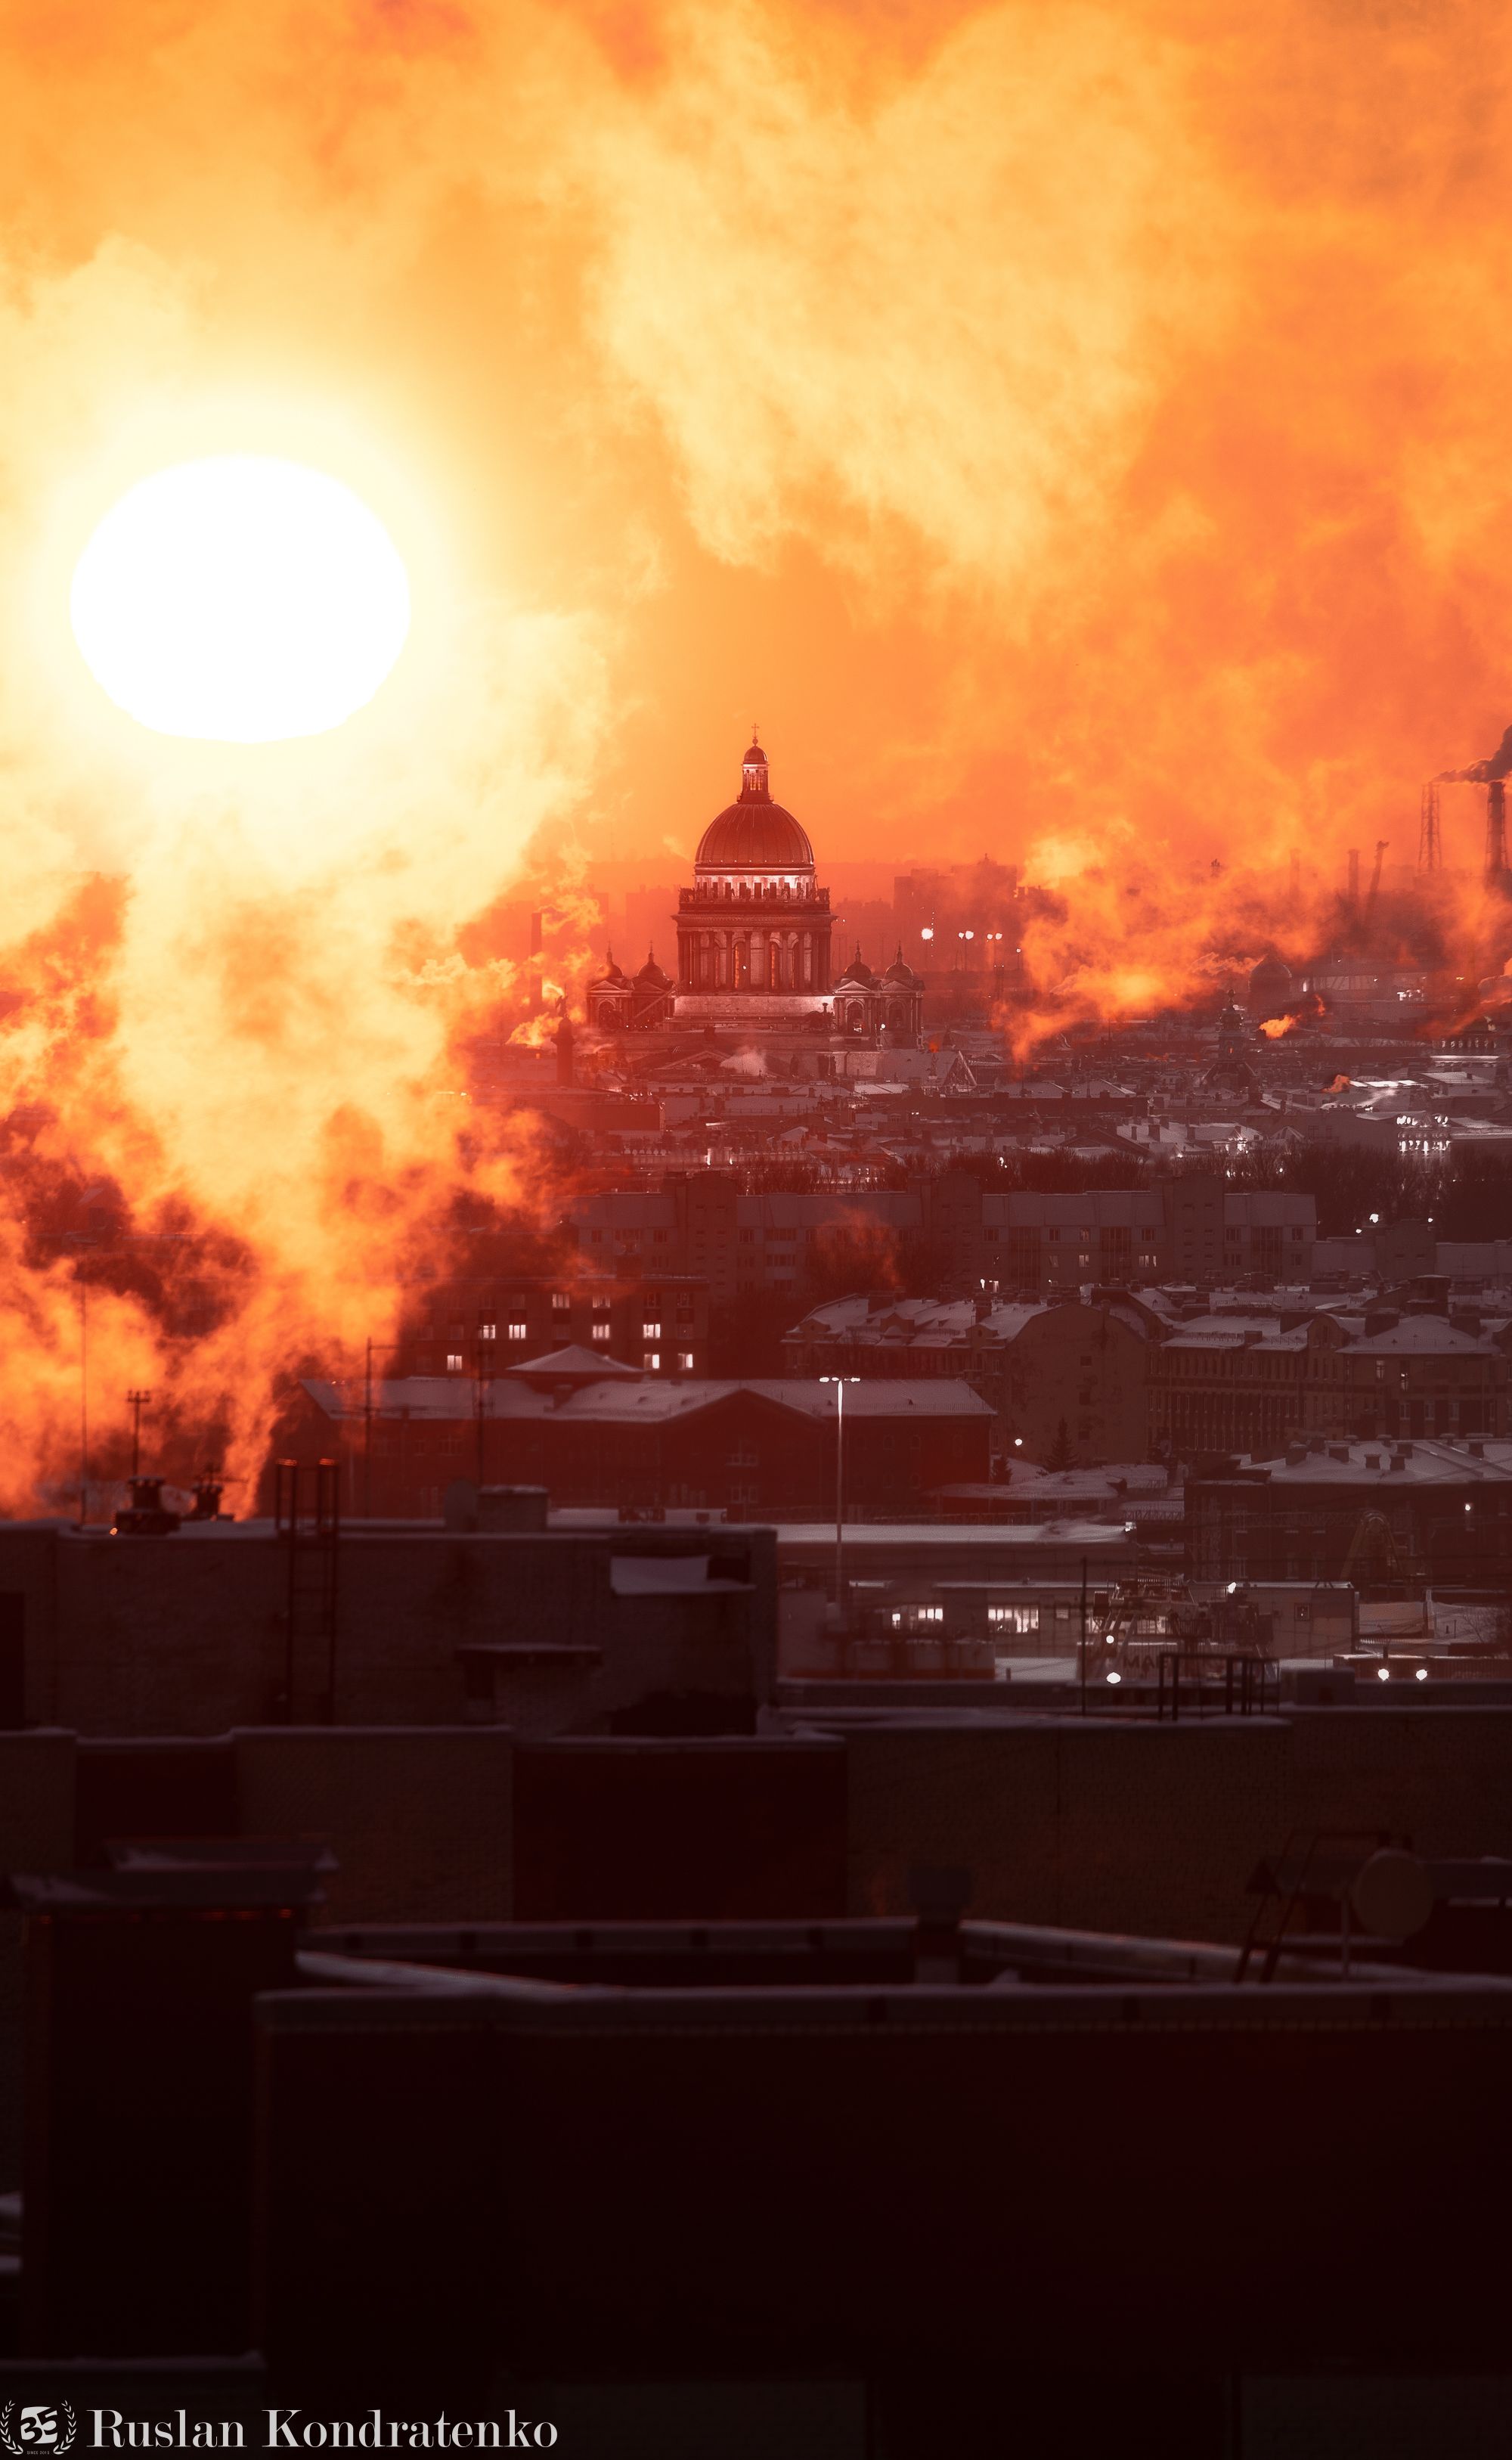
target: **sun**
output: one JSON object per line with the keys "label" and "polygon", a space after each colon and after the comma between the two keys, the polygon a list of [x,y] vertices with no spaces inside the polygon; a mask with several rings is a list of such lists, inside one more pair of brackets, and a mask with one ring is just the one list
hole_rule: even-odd
{"label": "sun", "polygon": [[401,654],[410,626],[410,587],[405,564],[382,522],[347,487],[320,470],[273,456],[227,454],[162,468],[131,489],[99,522],[75,566],[70,598],[73,631],[87,665],[108,696],[143,726],[164,735],[254,744],[312,735],[335,729],[372,699]]}

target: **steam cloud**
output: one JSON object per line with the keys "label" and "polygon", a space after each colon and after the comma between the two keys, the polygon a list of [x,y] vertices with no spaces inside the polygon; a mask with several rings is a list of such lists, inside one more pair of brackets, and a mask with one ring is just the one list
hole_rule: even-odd
{"label": "steam cloud", "polygon": [[[1119,7],[460,5],[460,0],[314,0],[262,11],[152,1],[130,12],[12,10],[0,169],[0,777],[6,859],[0,1107],[10,1115],[1,1205],[6,1508],[65,1482],[77,1442],[75,1263],[109,1248],[129,1260],[90,1301],[98,1393],[151,1383],[190,1423],[223,1421],[244,1477],[280,1372],[383,1335],[458,1185],[509,1194],[531,1164],[499,1132],[459,1135],[452,1048],[506,980],[457,939],[535,853],[691,839],[755,697],[824,856],[990,848],[1042,888],[1025,945],[1048,1015],[1128,1014],[1273,944],[1297,957],[1321,927],[1345,846],[1401,840],[1445,746],[1485,738],[1506,700],[1502,251],[1512,164],[1492,135],[1507,10],[1244,1],[1222,17],[1169,0]],[[238,767],[178,761],[98,720],[58,622],[70,541],[142,468],[237,437],[326,461],[378,497],[407,470],[431,556],[431,662],[325,750]],[[1445,834],[1474,929],[1475,820],[1445,798]],[[209,1332],[180,1333],[173,1289],[193,1281]]]}

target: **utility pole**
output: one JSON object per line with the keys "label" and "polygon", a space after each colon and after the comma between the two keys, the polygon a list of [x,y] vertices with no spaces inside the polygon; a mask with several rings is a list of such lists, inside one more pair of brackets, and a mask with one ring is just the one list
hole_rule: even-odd
{"label": "utility pole", "polygon": [[87,1522],[88,1497],[87,1333],[87,1283],[80,1274],[77,1282],[79,1301],[80,1444],[79,1485],[79,1524],[82,1528]]}
{"label": "utility pole", "polygon": [[152,1396],[150,1390],[143,1389],[134,1389],[127,1391],[126,1398],[133,1410],[133,1438],[132,1477],[135,1482],[139,1474],[140,1428],[142,1407],[150,1403]]}
{"label": "utility pole", "polygon": [[845,1602],[843,1565],[843,1401],[845,1386],[860,1383],[859,1376],[821,1376],[820,1383],[835,1385],[837,1401],[836,1423],[837,1431],[835,1483],[835,1600],[837,1607],[843,1611]]}
{"label": "utility pole", "polygon": [[364,1476],[363,1517],[371,1517],[371,1472],[374,1408],[373,1389],[373,1360],[375,1355],[390,1353],[400,1347],[400,1344],[377,1344],[369,1337],[366,1344],[364,1419]]}
{"label": "utility pole", "polygon": [[494,1377],[494,1339],[479,1337],[475,1345],[475,1378],[476,1483],[480,1492],[485,1483],[487,1406]]}
{"label": "utility pole", "polygon": [[84,1269],[85,1255],[90,1252],[103,1259],[122,1256],[134,1247],[158,1247],[189,1242],[190,1233],[150,1234],[128,1233],[109,1242],[88,1232],[47,1233],[41,1243],[72,1250],[79,1304],[79,1526],[87,1525],[89,1495],[89,1437],[87,1367],[87,1294],[89,1283]]}

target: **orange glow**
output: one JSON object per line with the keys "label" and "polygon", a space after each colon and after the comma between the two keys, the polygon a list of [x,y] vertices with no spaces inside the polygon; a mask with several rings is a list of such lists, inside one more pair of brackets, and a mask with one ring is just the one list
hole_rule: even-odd
{"label": "orange glow", "polygon": [[[825,866],[995,858],[1023,871],[1027,993],[998,1017],[1012,1044],[1220,986],[1270,950],[1296,966],[1335,933],[1348,848],[1415,858],[1419,781],[1489,751],[1512,711],[1504,576],[1512,534],[1499,375],[1512,153],[1489,139],[1484,83],[1510,11],[1146,0],[1115,7],[798,0],[327,0],[105,10],[12,0],[1,19],[0,710],[7,896],[0,966],[0,1332],[8,1364],[0,1507],[66,1486],[77,1447],[77,1259],[116,1260],[90,1298],[91,1389],[107,1431],[130,1384],[150,1384],[184,1427],[228,1422],[233,1474],[249,1477],[278,1377],[388,1336],[408,1279],[445,1256],[456,1194],[545,1197],[537,1151],[486,1102],[456,1103],[457,1052],[520,988],[485,921],[512,890],[553,907],[550,980],[579,981],[607,869],[667,880],[719,802],[753,709]],[[68,577],[110,504],[167,462],[254,452],[309,463],[372,506],[411,577],[410,642],[383,692],[331,734],[252,746],[151,738],[100,698],[69,637]],[[1442,934],[1483,952],[1480,790],[1443,790]]]}
{"label": "orange glow", "polygon": [[1295,1028],[1297,1020],[1290,1015],[1263,1021],[1259,1030],[1270,1040],[1278,1040]]}

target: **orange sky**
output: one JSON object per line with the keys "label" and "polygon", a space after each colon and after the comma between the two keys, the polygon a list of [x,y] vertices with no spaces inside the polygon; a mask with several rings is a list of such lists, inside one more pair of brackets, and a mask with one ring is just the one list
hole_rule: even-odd
{"label": "orange sky", "polygon": [[1488,6],[908,7],[377,5],[68,7],[6,10],[8,123],[0,155],[10,347],[62,454],[93,447],[143,400],[238,386],[339,412],[407,470],[478,587],[592,632],[604,694],[573,817],[593,851],[686,846],[724,791],[746,717],[760,716],[783,788],[835,854],[1029,853],[1040,832],[1127,820],[1209,851],[1289,825],[1407,853],[1421,775],[1490,746],[1507,716],[1502,302],[1511,175],[1497,134],[1506,12]]}
{"label": "orange sky", "polygon": [[[1276,938],[1295,954],[1351,844],[1414,859],[1420,778],[1491,750],[1512,710],[1506,636],[1509,155],[1499,135],[1512,11],[1480,2],[983,7],[404,0],[139,0],[128,11],[43,0],[0,11],[0,797],[9,896],[0,977],[21,995],[0,1052],[0,1099],[46,1109],[49,1167],[111,1175],[148,1221],[175,1203],[248,1244],[257,1271],[214,1371],[233,1383],[305,1339],[359,1340],[457,1172],[483,1186],[517,1184],[516,1155],[455,1156],[446,1040],[498,986],[456,957],[456,932],[515,880],[527,840],[547,859],[679,861],[732,786],[746,723],[759,716],[777,787],[832,859],[995,855],[1065,889],[1074,913],[1040,951],[1047,980],[1077,976],[1083,1008],[1136,1009],[1192,969]],[[388,519],[417,579],[414,646],[374,710],[318,745],[200,757],[103,711],[66,638],[66,574],[92,523],[120,489],[161,461],[224,448],[291,452],[348,477]],[[69,1287],[52,1267],[5,1331],[67,1405]],[[119,940],[70,930],[82,869],[125,880]],[[122,1317],[110,1375],[182,1374],[147,1322]],[[1479,859],[1480,801],[1465,788],[1445,795],[1450,860]],[[1268,882],[1264,905],[1202,887],[1215,854]],[[1304,861],[1302,904],[1274,893],[1294,849]]]}

